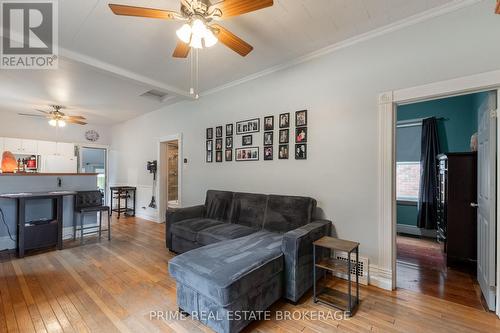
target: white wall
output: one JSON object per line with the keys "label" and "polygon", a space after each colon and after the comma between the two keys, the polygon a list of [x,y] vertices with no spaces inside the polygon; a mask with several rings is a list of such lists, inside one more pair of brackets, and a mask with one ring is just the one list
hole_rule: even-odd
{"label": "white wall", "polygon": [[[88,143],[84,135],[86,131],[92,129],[97,131],[100,135],[100,140],[95,143],[105,145],[110,144],[110,126],[92,125],[87,125],[83,126],[70,124],[63,128],[55,128],[49,125],[47,121],[41,118],[22,117],[13,112],[5,110],[0,110],[0,137],[9,137],[31,139],[62,142],[77,143]],[[28,110],[26,113],[36,113]]]}
{"label": "white wall", "polygon": [[[370,40],[273,74],[202,98],[198,101],[179,103],[116,126],[112,129],[111,183],[123,183],[150,187],[152,179],[145,169],[145,161],[157,159],[157,141],[161,137],[182,132],[184,155],[189,161],[183,170],[182,198],[184,206],[201,203],[207,189],[223,189],[252,192],[307,195],[316,198],[325,215],[333,221],[339,237],[360,241],[362,255],[369,257],[373,265],[378,263],[377,215],[378,211],[378,142],[377,95],[382,92],[493,70],[500,68],[500,44],[498,40],[500,17],[494,15],[492,1],[485,1],[477,5],[394,32]],[[252,118],[305,109],[309,110],[308,160],[243,162],[205,163],[205,128]],[[262,132],[254,136],[254,141],[262,145]]]}

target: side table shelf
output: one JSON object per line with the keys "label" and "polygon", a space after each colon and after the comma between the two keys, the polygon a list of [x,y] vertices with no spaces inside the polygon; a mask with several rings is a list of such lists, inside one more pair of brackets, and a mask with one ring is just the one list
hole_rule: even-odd
{"label": "side table shelf", "polygon": [[[320,302],[347,312],[348,316],[352,316],[355,308],[359,305],[359,277],[358,273],[359,257],[359,243],[350,241],[342,240],[331,237],[323,237],[313,243],[313,257],[314,261],[313,272],[313,299],[315,303]],[[324,286],[318,289],[317,272],[318,269],[324,272],[328,271],[334,273],[340,273],[347,275],[348,283],[348,292],[346,293]],[[330,257],[335,250],[346,252],[348,256],[348,260],[341,260]],[[328,250],[329,257],[317,259],[316,254],[319,248]],[[351,277],[352,269],[354,269],[356,294],[355,297],[352,293],[352,284]],[[356,260],[352,268],[351,257],[354,251]]]}

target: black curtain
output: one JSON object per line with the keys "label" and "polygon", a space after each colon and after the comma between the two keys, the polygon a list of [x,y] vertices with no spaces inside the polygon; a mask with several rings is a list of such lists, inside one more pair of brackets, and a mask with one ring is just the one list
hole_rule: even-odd
{"label": "black curtain", "polygon": [[440,153],[438,133],[437,122],[435,117],[423,119],[421,139],[421,153],[420,164],[421,168],[420,179],[420,186],[418,204],[418,216],[417,225],[419,228],[432,229],[436,229],[437,207],[438,175],[436,156]]}

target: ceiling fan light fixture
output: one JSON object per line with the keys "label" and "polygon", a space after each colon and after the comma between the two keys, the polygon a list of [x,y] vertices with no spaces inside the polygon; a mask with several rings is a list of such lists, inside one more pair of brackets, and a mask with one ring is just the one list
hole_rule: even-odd
{"label": "ceiling fan light fixture", "polygon": [[218,43],[218,39],[212,31],[211,29],[206,29],[204,36],[204,39],[205,47],[211,47]]}
{"label": "ceiling fan light fixture", "polygon": [[65,127],[66,125],[66,121],[62,120],[58,120],[58,126],[61,127]]}
{"label": "ceiling fan light fixture", "polygon": [[189,45],[190,47],[198,49],[202,49],[203,48],[202,41],[202,37],[197,35],[193,34],[191,38],[191,41]]}
{"label": "ceiling fan light fixture", "polygon": [[176,34],[181,41],[187,44],[190,42],[192,33],[192,29],[190,25],[186,23],[181,28],[176,31]]}
{"label": "ceiling fan light fixture", "polygon": [[57,120],[55,119],[50,119],[48,122],[50,126],[56,127],[58,124],[57,125]]}

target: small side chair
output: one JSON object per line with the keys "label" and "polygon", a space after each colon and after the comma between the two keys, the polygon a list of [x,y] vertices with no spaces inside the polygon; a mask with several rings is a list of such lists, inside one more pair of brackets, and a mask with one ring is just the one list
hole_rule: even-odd
{"label": "small side chair", "polygon": [[[96,232],[101,240],[102,231],[107,231],[108,235],[108,240],[111,240],[110,207],[104,205],[104,197],[101,191],[97,190],[93,191],[79,191],[75,196],[74,208],[75,214],[79,214],[79,218],[73,218],[74,236],[74,240],[76,240],[77,232],[80,232],[80,244],[83,244],[84,235],[96,234]],[[87,213],[97,213],[98,211],[99,215],[98,226],[94,226],[84,227],[84,215]],[[102,216],[103,212],[107,212],[107,229],[102,230]],[[94,231],[86,232],[84,231],[90,229]]]}

